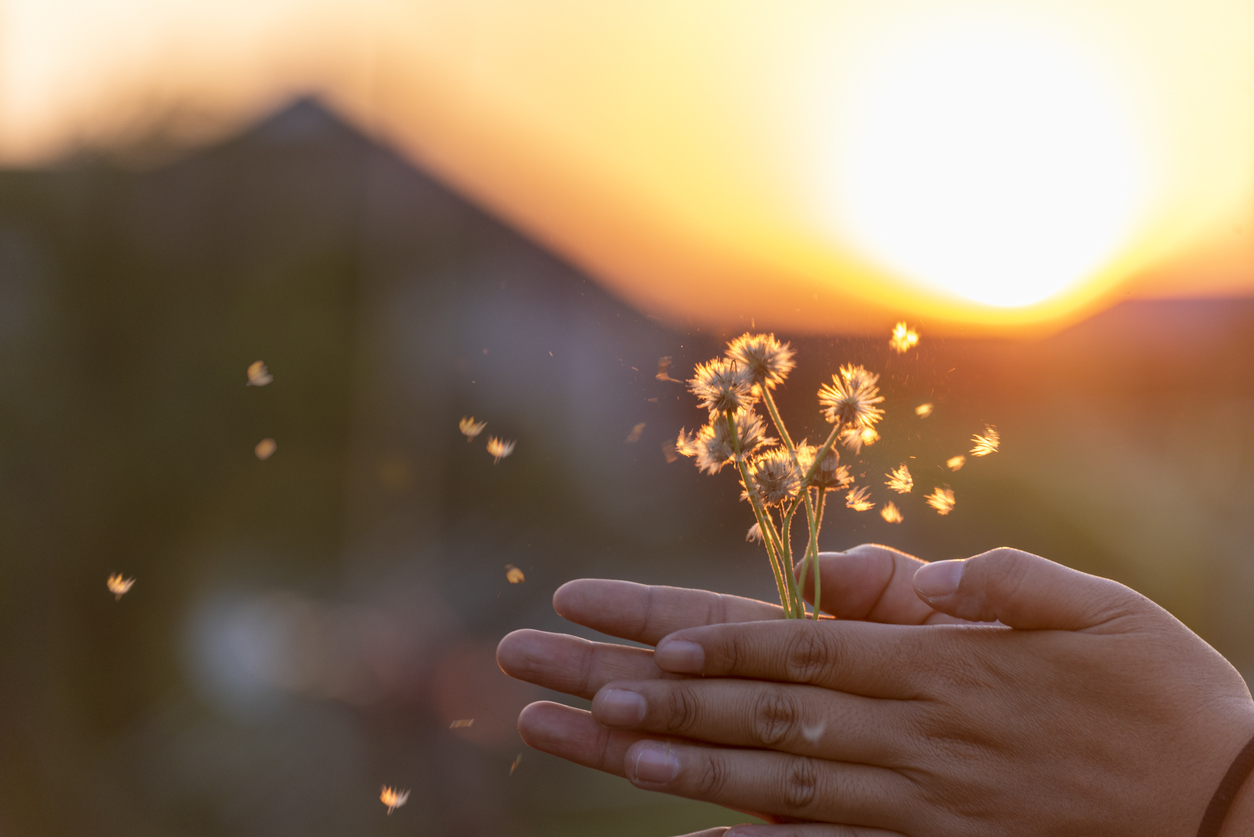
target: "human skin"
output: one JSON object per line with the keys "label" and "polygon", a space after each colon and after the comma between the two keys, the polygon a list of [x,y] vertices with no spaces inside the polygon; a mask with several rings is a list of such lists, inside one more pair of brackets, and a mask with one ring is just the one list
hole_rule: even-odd
{"label": "human skin", "polygon": [[[709,593],[595,580],[574,581],[556,592],[554,606],[565,617],[608,634],[657,646],[655,652],[534,631],[518,631],[502,639],[497,658],[508,674],[593,701],[592,713],[543,701],[525,708],[518,721],[524,741],[538,749],[627,778],[638,786],[759,812],[778,823],[701,831],[702,837],[764,835],[775,837],[885,837],[889,835],[1195,835],[1205,806],[1238,751],[1254,733],[1254,702],[1241,676],[1215,651],[1150,600],[1115,582],[1086,575],[1016,550],[997,550],[960,562],[927,564],[882,546],[823,555],[824,603],[839,620],[785,621],[773,605]],[[1254,834],[1254,789],[1246,782],[1221,834]]]}

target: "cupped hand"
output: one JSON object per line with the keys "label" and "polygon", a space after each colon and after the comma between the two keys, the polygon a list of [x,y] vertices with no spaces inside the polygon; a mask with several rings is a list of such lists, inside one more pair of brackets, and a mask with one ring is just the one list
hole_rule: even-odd
{"label": "cupped hand", "polygon": [[[623,775],[642,787],[811,822],[800,825],[735,827],[726,836],[751,835],[1058,835],[1194,835],[1208,801],[1232,760],[1254,731],[1254,702],[1241,676],[1221,656],[1161,608],[1124,586],[1014,550],[997,550],[965,561],[933,563],[913,576],[918,600],[930,610],[961,620],[996,623],[911,625],[845,621],[714,624],[680,630],[659,642],[652,662],[669,677],[624,678],[599,687],[588,726],[554,707],[530,706],[519,723],[529,744]],[[1231,820],[1254,829],[1254,791],[1245,789]]]}
{"label": "cupped hand", "polygon": [[[700,626],[781,620],[784,612],[778,605],[700,590],[643,585],[617,580],[585,579],[564,584],[554,595],[554,609],[567,620],[622,639],[652,645],[674,631]],[[690,676],[663,671],[654,664],[652,649],[591,641],[569,635],[522,629],[505,636],[498,646],[498,662],[503,671],[513,677],[588,700],[611,681],[685,680]],[[891,548],[866,545],[841,553],[822,553],[824,611],[840,618],[915,625],[959,621],[928,606],[915,595],[911,579],[921,561]],[[544,700],[527,707],[519,717],[519,731],[530,746],[584,765],[626,777],[625,754],[633,744],[652,736],[623,730],[611,731],[596,723],[589,712]],[[722,804],[744,813],[750,807],[730,799]]]}

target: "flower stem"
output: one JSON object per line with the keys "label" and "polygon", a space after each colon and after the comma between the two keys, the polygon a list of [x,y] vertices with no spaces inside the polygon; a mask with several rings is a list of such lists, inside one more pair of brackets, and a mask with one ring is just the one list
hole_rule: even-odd
{"label": "flower stem", "polygon": [[821,590],[820,567],[818,559],[818,533],[821,526],[825,502],[826,488],[820,488],[818,494],[817,507],[814,524],[811,528],[811,541],[810,550],[814,573],[814,594],[813,607],[815,620],[819,619],[821,603]]}
{"label": "flower stem", "polygon": [[791,586],[786,586],[780,558],[776,552],[779,548],[778,537],[773,521],[751,490],[747,469],[741,450],[734,418],[731,411],[727,411],[724,416],[727,423],[735,457],[735,462],[755,514],[776,582],[781,604],[785,609],[788,618],[792,617],[793,610],[791,595]]}

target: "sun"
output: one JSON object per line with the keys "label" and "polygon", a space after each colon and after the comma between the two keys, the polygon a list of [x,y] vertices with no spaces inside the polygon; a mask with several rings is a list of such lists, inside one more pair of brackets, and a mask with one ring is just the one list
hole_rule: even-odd
{"label": "sun", "polygon": [[831,186],[842,235],[869,260],[910,283],[987,306],[1015,309],[1048,300],[1087,283],[1129,244],[1148,201],[1147,152],[1124,93],[1108,71],[1073,40],[1043,25],[985,18],[939,22],[898,33],[868,56],[853,82]]}

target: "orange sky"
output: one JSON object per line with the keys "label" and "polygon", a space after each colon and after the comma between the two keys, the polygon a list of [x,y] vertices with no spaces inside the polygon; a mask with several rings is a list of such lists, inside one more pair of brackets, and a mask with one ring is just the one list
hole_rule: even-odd
{"label": "orange sky", "polygon": [[0,157],[10,165],[41,163],[78,144],[118,145],[159,125],[192,144],[235,130],[295,94],[310,92],[568,258],[647,311],[669,318],[734,328],[753,317],[759,326],[818,330],[879,328],[904,314],[940,330],[1059,324],[1125,295],[1249,294],[1254,288],[1254,5],[1245,0],[948,0],[848,0],[732,5],[705,0],[529,0],[0,0]]}

